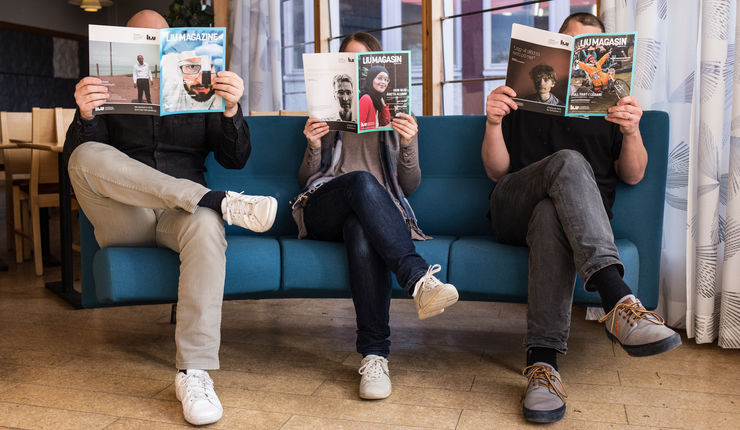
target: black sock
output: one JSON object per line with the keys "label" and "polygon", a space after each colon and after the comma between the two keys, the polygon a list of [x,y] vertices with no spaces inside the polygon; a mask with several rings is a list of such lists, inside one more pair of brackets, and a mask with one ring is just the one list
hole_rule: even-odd
{"label": "black sock", "polygon": [[226,191],[217,191],[211,190],[206,193],[197,204],[201,207],[206,207],[211,209],[222,215],[221,205],[222,201],[226,196]]}
{"label": "black sock", "polygon": [[557,372],[558,368],[557,361],[557,356],[558,352],[554,349],[543,347],[532,347],[527,350],[526,366],[530,366],[534,364],[534,363],[541,362],[551,365]]}
{"label": "black sock", "polygon": [[183,369],[178,369],[178,370],[180,373],[187,374],[187,370]]}
{"label": "black sock", "polygon": [[606,313],[610,312],[622,298],[632,293],[631,289],[623,280],[617,265],[612,265],[601,269],[591,276],[588,285],[590,291],[597,290],[602,300],[602,307]]}

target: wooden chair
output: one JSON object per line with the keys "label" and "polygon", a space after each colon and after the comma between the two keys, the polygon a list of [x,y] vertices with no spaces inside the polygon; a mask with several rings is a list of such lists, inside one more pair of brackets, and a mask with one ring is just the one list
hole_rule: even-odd
{"label": "wooden chair", "polygon": [[21,185],[13,187],[14,210],[16,215],[15,220],[16,256],[17,262],[22,262],[22,255],[19,251],[22,247],[22,237],[27,237],[27,233],[20,228],[21,215],[20,210],[22,201],[27,201],[31,217],[31,237],[33,244],[33,251],[35,271],[37,276],[42,276],[43,270],[40,217],[40,208],[59,207],[58,156],[62,148],[66,131],[74,116],[74,110],[57,108],[53,109],[46,109],[34,108],[32,112],[32,144],[36,147],[32,150],[30,178],[27,186]]}
{"label": "wooden chair", "polygon": [[6,203],[6,228],[7,250],[13,249],[14,213],[12,187],[28,181],[30,176],[31,158],[31,150],[26,148],[19,148],[16,142],[30,142],[32,138],[32,112],[4,112],[0,113],[0,152],[2,156],[4,167],[4,176]]}

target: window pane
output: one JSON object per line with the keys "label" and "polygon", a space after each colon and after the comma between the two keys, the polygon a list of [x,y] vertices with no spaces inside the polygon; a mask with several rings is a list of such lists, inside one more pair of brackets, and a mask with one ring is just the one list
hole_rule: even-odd
{"label": "window pane", "polygon": [[302,53],[314,53],[313,32],[313,16],[312,1],[302,0],[283,0],[282,5],[282,48],[283,80],[283,108],[290,110],[306,110],[305,87],[303,71]]}
{"label": "window pane", "polygon": [[[445,80],[451,80],[504,77],[509,54],[510,36],[512,24],[517,23],[556,32],[567,15],[574,12],[595,12],[596,0],[552,0],[552,1],[526,5],[450,19],[443,21],[443,65]],[[492,89],[503,84],[503,80],[481,82],[477,81],[443,85],[443,114],[484,114],[485,98]],[[446,3],[445,14],[449,16],[457,14],[521,3],[521,0],[453,0]]]}

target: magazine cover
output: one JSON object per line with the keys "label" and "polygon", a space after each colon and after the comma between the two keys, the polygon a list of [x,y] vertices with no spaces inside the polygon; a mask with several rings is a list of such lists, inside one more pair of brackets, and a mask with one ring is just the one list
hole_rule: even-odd
{"label": "magazine cover", "polygon": [[385,130],[392,130],[390,120],[399,113],[410,113],[410,51],[397,51],[393,52],[333,53],[303,54],[308,115],[326,121],[331,130],[349,131],[358,133]]}
{"label": "magazine cover", "polygon": [[325,53],[321,54],[303,54],[304,75],[306,87],[307,108],[310,116],[321,119],[329,125],[330,130],[348,131],[357,132],[357,105],[355,101],[358,82],[356,78],[356,67],[357,55],[353,53]]}
{"label": "magazine cover", "polygon": [[410,51],[397,51],[395,52],[370,52],[357,54],[357,74],[360,83],[358,95],[358,132],[392,130],[390,123],[392,118],[401,113],[410,114]]}
{"label": "magazine cover", "polygon": [[163,73],[161,97],[161,115],[202,112],[221,112],[225,111],[222,97],[215,94],[212,78],[217,72],[225,70],[225,45],[226,33],[225,28],[172,28],[160,30],[160,44],[161,68]]}
{"label": "magazine cover", "polygon": [[572,59],[572,68],[569,86],[568,113],[582,115],[606,115],[608,109],[616,104],[620,98],[630,95],[632,86],[634,53],[636,33],[626,34],[597,34],[581,35],[575,38]]}
{"label": "magazine cover", "polygon": [[616,34],[586,34],[573,37],[513,23],[506,85],[515,90],[517,95],[515,102],[522,109],[559,116],[606,115],[608,108],[616,104],[619,99],[631,94],[632,68],[636,33]]}
{"label": "magazine cover", "polygon": [[136,114],[159,115],[160,87],[159,42],[159,30],[138,28],[89,25],[89,76],[97,77],[102,80],[102,84],[108,87],[110,97],[107,103],[95,109],[94,114]]}

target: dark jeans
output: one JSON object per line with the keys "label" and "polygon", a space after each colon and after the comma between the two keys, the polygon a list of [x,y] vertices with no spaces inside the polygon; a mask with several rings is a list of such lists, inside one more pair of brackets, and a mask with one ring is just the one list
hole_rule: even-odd
{"label": "dark jeans", "polygon": [[586,285],[593,274],[604,267],[616,264],[623,274],[623,268],[614,241],[610,224],[590,165],[580,153],[570,150],[562,150],[516,172],[505,175],[496,185],[491,197],[492,227],[500,242],[529,247],[528,300],[526,347],[545,347],[555,349],[562,353],[566,352],[576,272],[580,275]]}
{"label": "dark jeans", "polygon": [[419,278],[427,272],[428,263],[417,253],[404,219],[387,190],[382,187],[371,173],[363,171],[356,171],[338,177],[324,184],[309,198],[304,209],[304,220],[310,239],[345,242],[349,266],[350,286],[357,317],[357,351],[363,355],[373,354],[388,357],[390,343],[389,310],[392,284],[390,272],[395,273],[400,285],[409,293]]}
{"label": "dark jeans", "polygon": [[138,103],[142,103],[142,93],[144,93],[146,97],[147,103],[151,103],[150,88],[150,84],[149,79],[143,79],[138,79],[136,84],[138,92]]}

